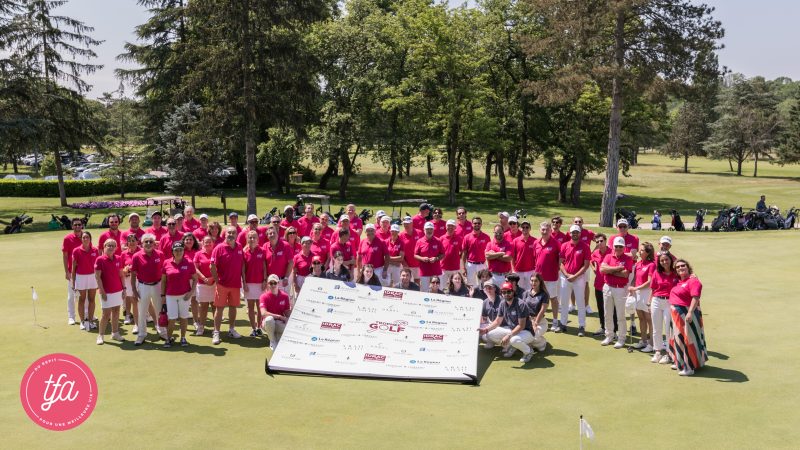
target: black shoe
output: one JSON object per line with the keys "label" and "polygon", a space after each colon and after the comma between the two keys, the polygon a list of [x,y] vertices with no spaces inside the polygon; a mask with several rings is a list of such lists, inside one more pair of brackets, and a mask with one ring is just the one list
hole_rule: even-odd
{"label": "black shoe", "polygon": [[577,335],[580,337],[583,337],[585,335],[585,331],[584,327],[579,327]]}
{"label": "black shoe", "polygon": [[256,332],[259,337],[262,336],[263,336],[263,331],[260,329],[256,329]]}
{"label": "black shoe", "polygon": [[558,324],[555,329],[554,332],[557,333],[561,333],[566,331],[566,329],[564,325],[560,324]]}
{"label": "black shoe", "polygon": [[635,335],[639,334],[637,332],[637,328],[634,326],[632,326],[630,330],[631,331],[631,335]]}
{"label": "black shoe", "polygon": [[171,348],[172,342],[171,338],[170,340],[165,341],[164,345],[163,343],[163,348]]}
{"label": "black shoe", "polygon": [[253,329],[249,336],[252,337],[258,337],[258,334],[256,330],[254,329]]}
{"label": "black shoe", "polygon": [[180,343],[181,347],[187,347],[188,345],[188,343],[186,339],[185,338],[181,338]]}
{"label": "black shoe", "polygon": [[605,330],[604,328],[600,328],[600,329],[593,333],[593,336],[604,336],[605,334]]}

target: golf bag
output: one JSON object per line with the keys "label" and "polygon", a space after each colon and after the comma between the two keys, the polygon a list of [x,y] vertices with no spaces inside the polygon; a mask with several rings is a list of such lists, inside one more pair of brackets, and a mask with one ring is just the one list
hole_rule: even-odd
{"label": "golf bag", "polygon": [[704,223],[704,217],[707,213],[707,210],[703,209],[698,209],[696,212],[696,216],[693,228],[691,229],[694,231],[702,231]]}
{"label": "golf bag", "polygon": [[745,230],[745,217],[742,211],[741,206],[737,206],[730,209],[729,231],[741,231]]}
{"label": "golf bag", "polygon": [[616,214],[616,219],[617,221],[622,218],[625,218],[627,221],[630,229],[638,229],[638,219],[634,210],[629,210],[624,208],[620,208]]}
{"label": "golf bag", "polygon": [[661,215],[659,211],[655,210],[654,209],[653,216],[653,217],[651,221],[652,226],[652,230],[661,230],[662,226],[661,225]]}
{"label": "golf bag", "polygon": [[340,210],[336,213],[332,215],[331,220],[331,225],[335,225],[339,223],[338,222],[341,216],[345,214],[345,210],[344,207],[340,207]]}
{"label": "golf bag", "polygon": [[363,209],[359,215],[358,215],[364,224],[367,224],[368,220],[372,217],[373,213],[372,211],[367,209]]}
{"label": "golf bag", "polygon": [[23,226],[31,224],[33,222],[33,218],[24,213],[23,213],[11,219],[11,222],[0,221],[0,223],[7,225],[4,229],[4,234],[12,234],[21,232]]}
{"label": "golf bag", "polygon": [[260,224],[266,224],[270,223],[271,218],[277,214],[278,213],[278,209],[277,207],[273,207],[269,212],[264,215],[260,221]]}
{"label": "golf bag", "polygon": [[784,220],[780,213],[780,211],[777,207],[773,206],[768,209],[768,211],[763,218],[764,225],[764,229],[772,230],[776,230],[782,228]]}
{"label": "golf bag", "polygon": [[729,225],[729,209],[725,208],[718,212],[718,217],[713,220],[711,226],[711,231],[717,232],[718,231],[728,231]]}
{"label": "golf bag", "polygon": [[797,208],[793,207],[792,207],[787,214],[787,215],[784,221],[784,229],[790,229],[794,228],[796,221],[798,212]]}
{"label": "golf bag", "polygon": [[517,209],[519,210],[515,210],[513,215],[519,219],[527,217],[527,211],[524,209]]}
{"label": "golf bag", "polygon": [[672,227],[675,231],[685,231],[685,226],[681,218],[679,213],[674,208],[671,212],[672,219],[671,223]]}

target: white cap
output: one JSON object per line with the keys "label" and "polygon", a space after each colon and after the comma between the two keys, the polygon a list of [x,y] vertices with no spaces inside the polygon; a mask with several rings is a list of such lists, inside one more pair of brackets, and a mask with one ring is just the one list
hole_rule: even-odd
{"label": "white cap", "polygon": [[515,216],[511,216],[508,221],[510,222],[508,223],[518,223],[518,218]]}
{"label": "white cap", "polygon": [[267,279],[268,282],[280,282],[280,278],[275,274],[270,274]]}
{"label": "white cap", "polygon": [[376,213],[376,218],[379,218],[386,215],[386,212],[383,210],[378,210]]}
{"label": "white cap", "polygon": [[579,232],[581,231],[581,227],[576,224],[574,224],[570,226],[569,231],[570,233],[575,232]]}
{"label": "white cap", "polygon": [[613,242],[613,246],[620,246],[624,247],[625,245],[625,239],[620,236],[616,236]]}
{"label": "white cap", "polygon": [[135,217],[140,218],[139,214],[134,212],[129,214],[128,218],[129,222],[131,218]]}
{"label": "white cap", "polygon": [[390,222],[391,220],[391,218],[387,215],[383,215],[380,219],[381,222],[385,222],[383,221]]}
{"label": "white cap", "polygon": [[180,213],[176,213],[173,218],[176,220],[178,219],[182,219],[185,217]]}
{"label": "white cap", "polygon": [[374,224],[370,223],[365,226],[365,230],[375,230],[375,228]]}
{"label": "white cap", "polygon": [[502,217],[509,218],[510,216],[508,212],[504,211],[497,214],[499,215],[497,216]]}
{"label": "white cap", "polygon": [[209,218],[207,214],[204,213],[199,216],[200,221],[201,220],[203,219],[207,219]]}
{"label": "white cap", "polygon": [[670,245],[672,244],[672,239],[668,236],[662,236],[659,242],[662,243],[666,243]]}
{"label": "white cap", "polygon": [[404,225],[405,224],[409,224],[414,222],[410,216],[406,216],[403,220]]}
{"label": "white cap", "polygon": [[287,204],[284,208],[284,213],[289,210],[293,210],[294,208],[292,206],[288,205]]}
{"label": "white cap", "polygon": [[433,223],[431,222],[427,222],[426,224],[425,222],[424,228],[425,230],[430,229],[432,229],[431,230],[435,228]]}
{"label": "white cap", "polygon": [[457,225],[455,220],[454,219],[450,219],[446,221],[446,226],[455,226]]}
{"label": "white cap", "polygon": [[253,220],[259,220],[259,218],[258,216],[254,214],[249,214],[247,218],[247,222],[249,222]]}
{"label": "white cap", "polygon": [[313,240],[308,236],[304,236],[303,238],[302,236],[301,243],[305,243],[305,242]]}
{"label": "white cap", "polygon": [[399,232],[400,230],[400,226],[396,224],[392,224],[390,228],[390,231],[395,232]]}
{"label": "white cap", "polygon": [[341,223],[345,221],[349,222],[350,220],[349,216],[347,214],[343,214],[339,219],[339,223]]}
{"label": "white cap", "polygon": [[622,218],[617,221],[617,226],[624,225],[628,226],[629,225],[628,221],[624,218]]}

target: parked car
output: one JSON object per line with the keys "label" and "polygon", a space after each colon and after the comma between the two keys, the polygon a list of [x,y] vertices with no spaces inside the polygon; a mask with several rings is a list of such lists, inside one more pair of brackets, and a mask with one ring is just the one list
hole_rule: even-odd
{"label": "parked car", "polygon": [[87,170],[82,172],[75,177],[75,179],[82,180],[87,180],[100,179],[101,177],[97,173],[90,171]]}
{"label": "parked car", "polygon": [[25,180],[32,180],[32,176],[25,174],[7,174],[4,178],[4,179]]}
{"label": "parked car", "polygon": [[50,175],[52,176],[45,176],[43,179],[46,181],[56,181],[58,180],[58,176],[54,175]]}

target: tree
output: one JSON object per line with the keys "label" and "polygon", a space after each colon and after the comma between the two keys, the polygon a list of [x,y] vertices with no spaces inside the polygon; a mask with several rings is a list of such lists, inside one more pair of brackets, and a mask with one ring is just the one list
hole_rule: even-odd
{"label": "tree", "polygon": [[794,101],[784,119],[783,133],[780,139],[780,144],[777,148],[777,159],[780,164],[800,163],[800,87],[797,87],[794,96]]}
{"label": "tree", "polygon": [[684,158],[684,173],[688,173],[688,161],[691,156],[707,156],[703,144],[709,135],[708,120],[708,115],[699,103],[685,102],[672,114],[670,131],[668,141],[662,148],[663,152],[672,158]]}
{"label": "tree", "polygon": [[160,142],[156,149],[163,157],[168,166],[169,179],[166,183],[167,190],[176,194],[190,195],[193,207],[197,196],[213,193],[214,184],[218,182],[217,170],[221,168],[220,154],[221,150],[218,141],[208,141],[201,131],[205,125],[199,120],[202,115],[202,107],[192,102],[188,102],[176,108],[174,112],[167,117],[160,131]]}
{"label": "tree", "polygon": [[269,173],[274,183],[276,192],[289,195],[290,191],[290,175],[299,169],[303,154],[301,142],[294,130],[283,128],[272,128],[266,131],[269,137],[267,141],[259,145],[258,149],[257,162],[259,170],[265,173]]}
{"label": "tree", "polygon": [[552,60],[556,68],[548,81],[534,86],[549,101],[558,101],[575,96],[588,78],[595,80],[611,93],[605,185],[602,198],[600,226],[609,226],[613,224],[619,176],[623,105],[626,96],[640,92],[655,81],[664,80],[680,84],[689,82],[700,73],[704,76],[717,71],[717,61],[713,51],[723,34],[722,25],[711,17],[713,10],[704,4],[697,5],[687,0],[586,0],[578,2],[567,0],[527,0],[540,15],[545,31],[543,37],[528,43],[526,50],[532,55],[544,56]]}
{"label": "tree", "polygon": [[131,179],[142,174],[149,167],[140,148],[144,126],[139,108],[135,101],[124,96],[124,84],[120,83],[116,99],[109,93],[104,93],[101,101],[104,105],[104,119],[109,126],[104,138],[106,148],[110,151],[113,164],[103,172],[107,178],[119,180],[120,194],[124,199],[127,184]]}
{"label": "tree", "polygon": [[[82,96],[90,87],[80,76],[94,72],[103,66],[77,61],[97,57],[92,48],[102,43],[89,35],[94,29],[79,21],[65,16],[54,15],[52,11],[64,4],[67,0],[26,0],[24,9],[15,17],[15,27],[10,40],[14,53],[39,74],[42,81],[44,92],[38,116],[45,118],[39,140],[40,148],[54,152],[59,188],[61,206],[67,206],[60,150],[74,151],[80,148],[80,144],[87,139],[93,139],[92,124],[88,122],[89,113]],[[57,83],[74,88],[74,91]]]}

